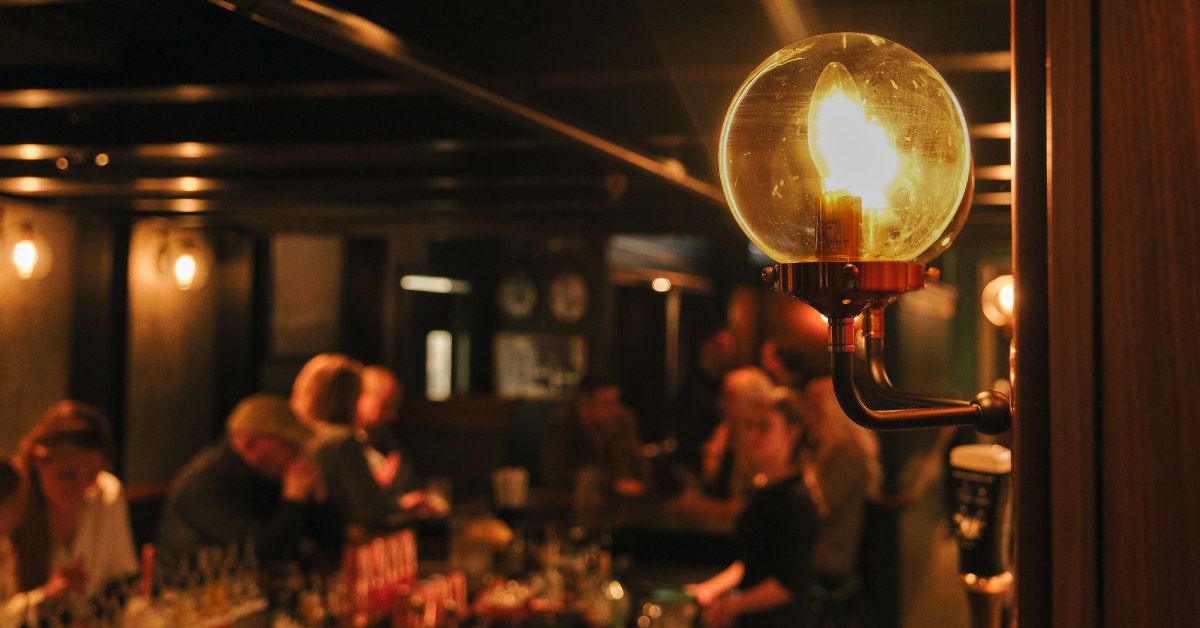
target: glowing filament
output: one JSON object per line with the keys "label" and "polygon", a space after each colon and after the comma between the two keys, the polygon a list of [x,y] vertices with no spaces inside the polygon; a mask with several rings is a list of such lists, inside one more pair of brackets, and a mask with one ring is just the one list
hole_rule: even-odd
{"label": "glowing filament", "polygon": [[197,262],[193,255],[186,253],[179,256],[174,263],[174,273],[177,285],[180,290],[189,290],[194,284],[197,272]]}
{"label": "glowing filament", "polygon": [[1008,283],[1002,287],[999,293],[998,298],[1001,312],[1007,316],[1011,317],[1014,305],[1014,288],[1012,284]]}
{"label": "glowing filament", "polygon": [[809,112],[809,149],[821,177],[825,194],[831,195],[840,193],[860,197],[864,208],[882,208],[886,206],[886,190],[896,176],[898,168],[898,157],[887,134],[876,119],[867,117],[860,94],[852,76],[840,62],[830,62],[822,72],[816,83]]}
{"label": "glowing filament", "polygon": [[12,258],[13,262],[16,267],[19,277],[23,279],[29,279],[33,274],[38,262],[39,256],[36,245],[31,239],[25,238],[18,242],[13,249]]}

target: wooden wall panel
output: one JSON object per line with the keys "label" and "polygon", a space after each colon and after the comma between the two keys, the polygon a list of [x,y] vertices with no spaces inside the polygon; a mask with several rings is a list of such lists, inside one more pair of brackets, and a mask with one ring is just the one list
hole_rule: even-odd
{"label": "wooden wall panel", "polygon": [[1193,0],[1145,0],[1100,3],[1098,26],[1099,84],[1100,276],[1100,350],[1103,427],[1103,621],[1110,626],[1200,625],[1200,597],[1196,594],[1200,571],[1200,455],[1200,411],[1193,402],[1196,376],[1200,371],[1200,293],[1195,289],[1200,272],[1200,100],[1200,5]]}
{"label": "wooden wall panel", "polygon": [[1041,0],[1015,0],[1013,6],[1013,112],[1014,134],[1013,155],[1014,179],[1013,271],[1015,280],[1014,334],[1016,375],[1013,386],[1014,419],[1013,436],[1017,595],[1021,626],[1048,626],[1052,607],[1050,530],[1051,512],[1050,494],[1051,452],[1048,418],[1050,375],[1048,366],[1047,291],[1046,85],[1045,81],[1046,47],[1045,7]]}
{"label": "wooden wall panel", "polygon": [[1051,110],[1049,157],[1052,176],[1048,217],[1049,272],[1048,283],[1049,368],[1053,376],[1053,393],[1050,398],[1049,435],[1053,460],[1050,479],[1050,497],[1053,507],[1048,538],[1055,554],[1048,571],[1053,592],[1051,623],[1055,626],[1097,626],[1097,596],[1100,578],[1097,569],[1097,425],[1100,418],[1095,402],[1097,379],[1095,335],[1096,294],[1093,288],[1095,243],[1093,153],[1093,73],[1091,0],[1064,0],[1047,3],[1048,75]]}

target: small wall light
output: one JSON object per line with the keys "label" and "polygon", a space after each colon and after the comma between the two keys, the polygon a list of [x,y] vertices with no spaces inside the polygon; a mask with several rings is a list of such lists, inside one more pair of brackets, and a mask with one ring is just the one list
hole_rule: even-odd
{"label": "small wall light", "polygon": [[6,248],[19,278],[24,279],[40,279],[48,274],[52,260],[52,253],[48,244],[42,236],[36,232],[30,222],[22,222],[18,228],[13,231]]}
{"label": "small wall light", "polygon": [[733,216],[752,242],[779,264],[764,269],[764,277],[776,290],[803,300],[828,317],[835,389],[840,405],[853,420],[872,429],[887,429],[972,424],[982,432],[996,433],[1009,429],[1011,414],[1007,397],[994,391],[981,392],[971,402],[936,399],[893,391],[883,371],[872,369],[872,382],[894,395],[904,410],[875,410],[865,407],[854,382],[855,317],[871,309],[873,318],[902,293],[924,287],[925,265],[949,246],[966,220],[974,184],[967,125],[956,99],[941,76],[928,63],[904,47],[877,36],[855,33],[831,33],[801,40],[776,52],[753,71],[734,97],[722,129],[719,156],[722,184]]}
{"label": "small wall light", "polygon": [[987,284],[982,292],[981,301],[982,310],[985,316],[992,324],[1006,329],[1011,326],[1013,310],[1015,301],[1014,292],[1014,282],[1012,274],[998,276]]}
{"label": "small wall light", "polygon": [[177,289],[184,291],[198,290],[205,285],[212,262],[207,248],[193,235],[174,236],[165,230],[158,258],[159,271],[171,279]]}

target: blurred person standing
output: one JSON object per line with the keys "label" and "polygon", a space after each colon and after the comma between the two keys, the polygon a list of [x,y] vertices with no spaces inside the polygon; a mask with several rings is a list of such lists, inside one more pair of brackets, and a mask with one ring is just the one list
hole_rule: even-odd
{"label": "blurred person standing", "polygon": [[294,416],[284,397],[260,392],[241,401],[227,418],[225,438],[194,456],[175,478],[165,502],[159,526],[155,556],[159,572],[174,575],[185,559],[191,559],[202,547],[252,541],[256,557],[264,562],[301,560],[322,550],[335,553],[340,546],[342,532],[329,513],[318,506],[324,494],[318,467],[302,454],[313,433]]}
{"label": "blurred person standing", "polygon": [[621,391],[615,380],[602,375],[592,374],[581,378],[575,397],[545,428],[540,447],[540,478],[544,487],[559,490],[573,490],[583,469],[598,472],[605,491],[627,496],[642,495],[646,489],[643,476],[643,462],[637,424],[633,413],[621,403]]}
{"label": "blurred person standing", "polygon": [[787,386],[802,392],[805,385],[815,374],[806,362],[804,354],[798,346],[773,339],[768,339],[761,345],[759,355],[761,368],[766,372],[777,385]]}
{"label": "blurred person standing", "polygon": [[736,520],[735,541],[738,559],[725,569],[704,582],[688,585],[685,589],[703,609],[704,624],[711,627],[738,626],[748,628],[802,628],[813,625],[809,610],[809,589],[813,581],[813,558],[814,542],[820,527],[821,496],[814,467],[799,454],[805,435],[805,403],[797,393],[785,387],[777,387],[759,404],[758,411],[741,416],[734,427],[735,445],[753,478],[753,488]]}
{"label": "blurred person standing", "polygon": [[722,328],[712,331],[706,335],[698,348],[696,360],[673,399],[671,413],[671,429],[678,442],[675,458],[686,472],[696,475],[700,473],[703,456],[703,444],[710,439],[721,420],[718,404],[718,397],[723,378],[735,366],[737,359],[737,343],[731,331]]}
{"label": "blurred person standing", "polygon": [[417,477],[396,430],[403,393],[403,387],[393,372],[385,367],[376,365],[363,366],[360,374],[361,388],[357,403],[354,425],[356,436],[362,445],[373,475],[381,487],[398,495],[417,488]]}
{"label": "blurred person standing", "polygon": [[875,433],[854,423],[842,410],[836,398],[831,376],[820,376],[809,381],[803,392],[809,409],[803,454],[816,469],[827,510],[814,552],[814,606],[823,626],[849,627],[861,625],[865,611],[865,600],[858,560],[865,527],[868,502],[879,494],[882,478],[878,443]]}
{"label": "blurred person standing", "polygon": [[290,404],[297,417],[314,432],[314,438],[311,444],[312,456],[320,468],[328,493],[330,504],[346,524],[370,531],[388,527],[394,515],[400,512],[400,507],[378,483],[355,431],[361,391],[361,363],[339,353],[322,353],[311,358],[303,367],[294,381]]}
{"label": "blurred person standing", "polygon": [[127,502],[121,482],[109,470],[113,453],[111,430],[107,419],[99,409],[78,401],[64,400],[53,404],[42,414],[19,444],[15,464],[28,481],[21,519],[13,534],[13,544],[16,549],[18,589],[27,593],[27,601],[34,606],[46,597],[56,597],[69,593],[85,596],[96,596],[110,583],[127,578],[137,573],[139,568],[134,549]]}
{"label": "blurred person standing", "polygon": [[392,370],[380,365],[363,366],[360,374],[361,386],[354,425],[355,435],[361,446],[371,472],[379,486],[391,500],[397,502],[401,508],[418,516],[443,516],[449,513],[449,504],[443,496],[430,494],[420,486],[416,470],[397,430],[403,393],[403,386]]}

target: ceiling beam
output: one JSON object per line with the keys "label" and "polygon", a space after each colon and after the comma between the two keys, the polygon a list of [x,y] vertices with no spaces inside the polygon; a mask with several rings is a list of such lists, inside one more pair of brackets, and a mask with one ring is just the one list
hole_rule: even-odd
{"label": "ceiling beam", "polygon": [[721,206],[725,205],[724,193],[718,187],[689,175],[678,160],[654,158],[580,128],[527,104],[486,88],[448,69],[421,58],[412,46],[384,28],[357,15],[311,0],[301,4],[283,0],[208,0],[213,3],[283,32],[347,57],[398,78],[414,78],[431,85],[443,94],[468,106],[492,115],[500,115],[573,142],[587,149],[621,161]]}
{"label": "ceiling beam", "polygon": [[[0,108],[19,109],[63,109],[90,106],[125,104],[194,104],[302,99],[341,99],[400,96],[429,91],[428,87],[393,78],[392,79],[240,84],[188,84],[111,88],[71,89],[23,89],[0,91]],[[750,71],[744,64],[731,63],[687,66],[673,69],[669,75],[660,69],[605,71],[599,70],[505,75],[502,79],[509,84],[540,91],[610,88],[634,88],[671,84],[740,84]],[[942,74],[1004,73],[1011,69],[1011,54],[1006,51],[928,55],[927,60]]]}

